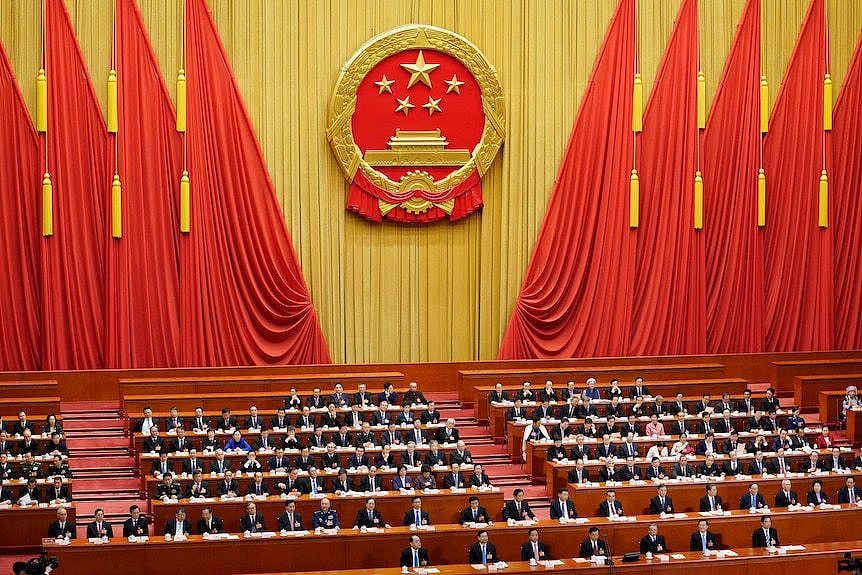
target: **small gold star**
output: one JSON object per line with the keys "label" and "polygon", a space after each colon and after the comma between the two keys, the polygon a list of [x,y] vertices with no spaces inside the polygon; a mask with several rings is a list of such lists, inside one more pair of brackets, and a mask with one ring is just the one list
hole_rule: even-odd
{"label": "small gold star", "polygon": [[423,53],[420,49],[415,64],[401,64],[401,66],[411,73],[411,76],[406,89],[408,89],[418,82],[421,82],[430,88],[433,87],[432,86],[429,74],[434,70],[439,67],[440,64],[426,64]]}
{"label": "small gold star", "polygon": [[445,82],[448,86],[446,93],[454,92],[460,95],[460,86],[466,83],[458,80],[456,75],[454,74],[451,80],[445,80]]}
{"label": "small gold star", "polygon": [[387,79],[386,75],[384,74],[381,80],[374,82],[374,84],[378,86],[379,90],[378,94],[381,94],[385,92],[392,93],[391,85],[395,83],[395,80],[391,80]]}
{"label": "small gold star", "polygon": [[399,104],[395,111],[399,112],[403,111],[406,117],[408,114],[410,108],[414,108],[415,106],[409,102],[409,96],[406,96],[403,100],[395,98]]}
{"label": "small gold star", "polygon": [[428,108],[429,116],[431,116],[435,112],[442,112],[441,107],[440,109],[439,104],[442,98],[434,99],[429,96],[429,101],[421,107]]}

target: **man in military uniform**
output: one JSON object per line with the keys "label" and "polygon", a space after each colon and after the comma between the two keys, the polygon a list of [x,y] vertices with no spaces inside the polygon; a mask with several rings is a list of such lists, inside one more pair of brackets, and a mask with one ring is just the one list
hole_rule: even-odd
{"label": "man in military uniform", "polygon": [[156,498],[161,499],[178,499],[183,496],[181,494],[180,483],[173,483],[173,475],[170,473],[166,473],[163,478],[163,483],[157,486]]}
{"label": "man in military uniform", "polygon": [[340,528],[340,521],[337,512],[331,509],[331,504],[329,498],[322,498],[320,504],[320,509],[314,512],[312,516],[312,527],[316,529],[319,528],[327,529]]}
{"label": "man in military uniform", "polygon": [[20,464],[19,471],[19,476],[26,479],[33,478],[39,479],[42,475],[42,471],[40,463],[34,459],[32,453],[28,452],[24,454],[24,461]]}

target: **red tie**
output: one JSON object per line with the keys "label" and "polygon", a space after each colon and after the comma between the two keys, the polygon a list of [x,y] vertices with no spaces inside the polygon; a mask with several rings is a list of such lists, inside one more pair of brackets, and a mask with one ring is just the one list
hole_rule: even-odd
{"label": "red tie", "polygon": [[593,545],[594,555],[598,555],[598,548],[596,540],[595,542],[594,540]]}

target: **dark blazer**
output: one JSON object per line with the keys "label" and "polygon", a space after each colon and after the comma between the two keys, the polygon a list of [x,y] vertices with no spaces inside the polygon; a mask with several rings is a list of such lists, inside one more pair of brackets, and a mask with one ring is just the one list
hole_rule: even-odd
{"label": "dark blazer", "polygon": [[444,486],[447,488],[457,487],[459,488],[464,487],[463,477],[459,472],[457,480],[452,473],[447,473],[444,477]]}
{"label": "dark blazer", "polygon": [[540,541],[537,542],[539,556],[535,557],[532,543],[529,540],[521,545],[521,561],[528,561],[531,559],[536,559],[536,561],[545,560],[549,558],[546,545]]}
{"label": "dark blazer", "polygon": [[226,495],[230,490],[238,496],[240,492],[237,481],[232,479],[227,487],[224,480],[220,480],[217,485],[217,492],[219,496]]}
{"label": "dark blazer", "polygon": [[[610,511],[608,502],[609,501],[605,500],[600,503],[599,508],[599,515],[602,517],[610,517]],[[615,500],[614,505],[617,515],[623,515],[623,510],[622,506],[620,502]]]}
{"label": "dark blazer", "polygon": [[616,470],[616,476],[617,480],[628,481],[634,479],[638,479],[642,477],[642,472],[636,465],[631,469],[626,465],[625,465]]}
{"label": "dark blazer", "polygon": [[654,497],[650,499],[649,512],[651,514],[659,514],[663,512],[668,513],[674,513],[674,508],[672,498],[666,496],[664,499],[664,506],[662,507],[660,500],[658,496],[654,496]]}
{"label": "dark blazer", "polygon": [[156,437],[149,436],[144,439],[143,446],[143,451],[145,452],[160,451],[165,449],[165,442],[164,438],[160,436]]}
{"label": "dark blazer", "polygon": [[[703,551],[703,541],[700,532],[696,532],[691,535],[690,540],[690,551]],[[714,551],[717,547],[717,543],[714,534],[708,531],[706,534],[707,548]]]}
{"label": "dark blazer", "polygon": [[[740,499],[740,509],[748,509],[752,507],[752,497],[750,493],[745,493]],[[754,502],[754,508],[761,508],[765,506],[765,501],[762,494],[758,493]]]}
{"label": "dark blazer", "polygon": [[[551,503],[550,508],[550,519],[560,519],[563,515],[563,507],[559,498],[555,498]],[[566,501],[566,508],[569,518],[572,519],[577,517],[577,512],[575,507],[573,501],[570,499]]]}
{"label": "dark blazer", "polygon": [[672,469],[672,478],[681,477],[691,477],[695,475],[695,470],[692,464],[687,463],[684,470],[679,463],[675,463]]}
{"label": "dark blazer", "polygon": [[828,498],[826,493],[822,489],[819,495],[819,501],[815,493],[812,489],[807,495],[807,504],[812,505],[818,505],[825,502],[828,503]]}
{"label": "dark blazer", "polygon": [[[173,536],[175,534],[177,526],[177,519],[171,519],[166,522],[164,533],[169,533]],[[188,520],[183,520],[182,531],[185,535],[191,534],[191,524]]]}
{"label": "dark blazer", "polygon": [[726,461],[722,467],[722,472],[726,475],[730,476],[734,476],[742,472],[743,468],[742,464],[738,460],[736,463],[736,468],[732,470],[730,461]]}
{"label": "dark blazer", "polygon": [[61,531],[59,521],[55,521],[49,525],[48,537],[53,538],[59,538],[64,537],[68,534],[71,539],[76,539],[76,527],[74,523],[67,520],[64,525]]}
{"label": "dark blazer", "polygon": [[253,519],[246,513],[244,513],[241,518],[240,523],[240,530],[243,532],[248,531],[253,532],[266,531],[265,521],[263,515],[259,513],[256,513]]}
{"label": "dark blazer", "polygon": [[[483,564],[480,542],[476,542],[469,547],[468,558],[468,562],[471,564]],[[489,542],[486,545],[486,563],[493,563],[499,560],[495,546]]]}
{"label": "dark blazer", "polygon": [[[408,547],[402,550],[399,562],[401,566],[413,567],[413,559],[412,548],[408,546]],[[425,548],[419,548],[417,551],[420,566],[426,566],[430,562],[428,553]]]}
{"label": "dark blazer", "polygon": [[188,498],[195,497],[207,497],[209,493],[209,490],[207,482],[202,481],[199,488],[197,492],[192,491],[196,487],[194,482],[187,484],[185,496]]}
{"label": "dark blazer", "polygon": [[[594,552],[593,543],[588,537],[580,544],[579,557],[584,558],[589,558],[593,556]],[[599,538],[596,542],[600,556],[608,556],[608,551],[606,542]]]}
{"label": "dark blazer", "polygon": [[[412,525],[416,523],[416,517],[415,510],[411,509],[405,512],[403,520],[403,525],[406,526]],[[429,516],[426,511],[422,510],[420,513],[420,520],[422,525],[429,525]]]}
{"label": "dark blazer", "polygon": [[[850,493],[849,489],[845,486],[838,490],[838,499],[839,503],[850,503]],[[862,501],[862,490],[858,487],[853,487],[855,501]]]}
{"label": "dark blazer", "polygon": [[776,529],[771,527],[769,529],[769,537],[770,541],[767,541],[767,538],[763,528],[758,527],[752,534],[752,546],[756,548],[762,548],[770,546],[770,543],[775,546],[780,545]]}
{"label": "dark blazer", "polygon": [[470,522],[485,523],[489,522],[491,519],[485,508],[480,505],[476,511],[476,517],[474,520],[474,515],[472,510],[469,506],[462,511],[459,518],[459,523],[462,524]]}
{"label": "dark blazer", "polygon": [[301,514],[296,512],[293,515],[293,520],[292,524],[289,520],[287,512],[283,512],[277,517],[277,522],[279,530],[291,531],[304,530]]}
{"label": "dark blazer", "polygon": [[577,470],[573,469],[568,472],[568,481],[574,483],[580,483],[589,480],[589,475],[588,471],[585,466],[581,471],[581,481],[578,481]]}
{"label": "dark blazer", "polygon": [[[87,525],[86,532],[86,536],[89,538],[97,538],[102,537],[102,534],[97,531],[97,523],[94,521]],[[112,525],[106,521],[102,521],[101,524],[102,529],[109,539],[113,537],[113,532]]]}
{"label": "dark blazer", "polygon": [[782,489],[775,496],[775,507],[787,507],[790,505],[795,505],[799,503],[799,500],[795,491],[789,491],[790,495],[789,500]]}
{"label": "dark blazer", "polygon": [[654,553],[664,553],[670,551],[668,550],[664,536],[660,535],[656,535],[654,542],[648,534],[640,540],[640,553],[644,554],[648,552]]}
{"label": "dark blazer", "polygon": [[148,525],[146,517],[141,513],[136,521],[129,517],[123,524],[123,537],[126,538],[132,535],[138,536],[139,535],[148,535]]}
{"label": "dark blazer", "polygon": [[213,515],[211,518],[211,524],[208,530],[207,522],[202,518],[197,521],[197,533],[203,535],[204,533],[215,534],[224,532],[223,520]]}
{"label": "dark blazer", "polygon": [[761,465],[762,466],[758,467],[758,463],[756,460],[752,460],[748,468],[748,475],[758,475],[766,471],[768,472],[767,465],[765,461],[761,461]]}
{"label": "dark blazer", "polygon": [[376,509],[373,510],[371,519],[369,518],[367,509],[363,508],[357,511],[354,525],[358,527],[384,527],[384,522],[381,513]]}
{"label": "dark blazer", "polygon": [[510,500],[505,503],[503,510],[503,520],[513,519],[517,521],[523,520],[527,517],[531,519],[535,518],[535,515],[526,500],[522,500],[520,504],[520,513],[519,513],[514,500]]}
{"label": "dark blazer", "polygon": [[[699,506],[699,511],[706,512],[711,511],[710,507],[709,496],[705,495],[700,499]],[[722,498],[717,494],[714,498],[714,502],[716,506],[721,506],[723,509],[723,502]]]}

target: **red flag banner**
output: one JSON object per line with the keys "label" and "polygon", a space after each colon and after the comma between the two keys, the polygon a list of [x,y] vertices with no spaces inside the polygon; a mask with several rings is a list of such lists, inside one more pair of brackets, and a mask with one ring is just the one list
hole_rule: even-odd
{"label": "red flag banner", "polygon": [[210,13],[204,0],[186,0],[186,69],[188,97],[187,139],[191,190],[191,232],[181,238],[181,323],[183,331],[183,365],[232,365],[286,363],[329,363],[330,357],[256,137]]}
{"label": "red flag banner", "polygon": [[3,303],[0,307],[0,371],[34,370],[40,367],[40,262],[39,253],[40,221],[38,201],[41,178],[37,156],[37,139],[5,49],[0,42],[0,109],[4,110],[4,125],[0,133],[0,223],[0,291],[3,295]]}

